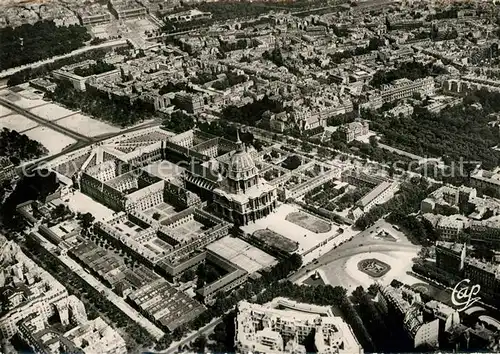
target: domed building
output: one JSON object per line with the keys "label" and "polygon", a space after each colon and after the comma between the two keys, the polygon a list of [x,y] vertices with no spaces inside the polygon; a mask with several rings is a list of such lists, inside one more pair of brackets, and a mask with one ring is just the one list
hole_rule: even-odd
{"label": "domed building", "polygon": [[236,151],[229,153],[226,157],[219,160],[219,172],[223,179],[218,187],[213,190],[214,195],[213,199],[217,212],[232,221],[241,225],[245,225],[250,221],[254,221],[267,215],[276,208],[277,195],[276,188],[260,178],[258,169],[252,156],[245,146],[238,138],[237,143],[238,147]]}
{"label": "domed building", "polygon": [[212,154],[204,156],[198,153],[198,162],[191,165],[184,173],[185,188],[197,194],[211,205],[212,211],[230,221],[243,225],[267,215],[276,208],[277,200],[277,189],[259,177],[259,171],[254,159],[257,155],[255,149],[246,147],[240,140],[238,134],[236,143],[220,138],[218,145],[224,144],[224,149],[216,149],[229,151],[219,156]]}
{"label": "domed building", "polygon": [[226,171],[220,171],[225,174],[227,179],[227,186],[230,191],[237,194],[240,192],[244,192],[258,183],[258,170],[253,159],[243,146],[241,143],[239,150],[231,154],[228,166]]}

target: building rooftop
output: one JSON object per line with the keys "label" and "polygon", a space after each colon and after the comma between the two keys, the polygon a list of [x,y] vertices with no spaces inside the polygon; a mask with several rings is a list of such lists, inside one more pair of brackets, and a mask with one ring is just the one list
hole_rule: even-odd
{"label": "building rooftop", "polygon": [[321,352],[326,351],[349,354],[362,353],[363,351],[351,329],[340,317],[325,316],[312,312],[304,312],[300,310],[306,308],[308,304],[294,303],[294,310],[287,309],[283,310],[264,305],[252,304],[242,300],[238,305],[238,310],[236,320],[236,334],[237,348],[268,353],[287,353],[282,335],[293,333],[296,341],[294,344],[287,344],[286,348],[301,346],[307,334],[316,329],[315,345]]}
{"label": "building rooftop", "polygon": [[86,354],[99,353],[106,353],[125,354],[127,351],[125,342],[118,332],[109,325],[100,317],[98,317],[65,333],[64,336],[72,342]]}
{"label": "building rooftop", "polygon": [[462,251],[464,246],[465,245],[461,243],[442,241],[436,241],[436,247],[439,247],[448,249],[457,253],[463,252]]}
{"label": "building rooftop", "polygon": [[393,185],[393,182],[384,181],[377,186],[359,200],[356,204],[362,207],[364,207],[370,203],[389,188]]}
{"label": "building rooftop", "polygon": [[162,279],[158,280],[145,286],[129,295],[130,300],[156,322],[172,331],[176,328],[198,316],[205,311],[205,307],[184,293],[173,288],[169,283]]}
{"label": "building rooftop", "polygon": [[241,239],[227,236],[212,243],[205,248],[237,265],[246,271],[251,274],[274,265],[278,262],[276,259],[268,254],[253,246]]}

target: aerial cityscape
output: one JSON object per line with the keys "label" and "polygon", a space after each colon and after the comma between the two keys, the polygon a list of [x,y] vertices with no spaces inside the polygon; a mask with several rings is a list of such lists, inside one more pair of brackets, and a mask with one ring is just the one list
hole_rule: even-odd
{"label": "aerial cityscape", "polygon": [[484,0],[2,0],[0,10],[0,353],[106,353],[244,353],[334,354],[452,352],[500,352],[500,4]]}

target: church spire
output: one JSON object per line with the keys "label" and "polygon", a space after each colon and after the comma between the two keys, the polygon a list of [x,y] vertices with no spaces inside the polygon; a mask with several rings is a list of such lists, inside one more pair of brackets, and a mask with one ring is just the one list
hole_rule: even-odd
{"label": "church spire", "polygon": [[244,151],[244,145],[240,139],[239,133],[239,129],[237,129],[237,137],[236,141],[237,147],[237,151]]}

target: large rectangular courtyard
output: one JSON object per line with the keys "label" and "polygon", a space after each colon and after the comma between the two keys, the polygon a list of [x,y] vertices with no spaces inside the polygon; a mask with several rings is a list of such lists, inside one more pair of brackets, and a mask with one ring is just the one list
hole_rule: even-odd
{"label": "large rectangular courtyard", "polygon": [[258,220],[242,227],[243,231],[249,234],[260,233],[266,230],[272,231],[288,239],[292,242],[298,245],[297,253],[303,254],[314,247],[338,235],[338,227],[334,224],[300,210],[297,206],[289,204],[284,204],[279,206],[276,210],[264,218]]}
{"label": "large rectangular courtyard", "polygon": [[150,217],[153,217],[156,213],[156,219],[161,222],[173,216],[179,212],[175,209],[175,207],[165,202],[163,202],[145,211],[143,211],[143,213]]}
{"label": "large rectangular courtyard", "polygon": [[228,260],[245,270],[250,274],[251,274],[274,265],[278,262],[274,257],[251,245],[243,240],[229,236],[227,236],[218,240],[207,246],[207,249]]}
{"label": "large rectangular courtyard", "polygon": [[44,119],[52,121],[56,120],[75,114],[76,112],[70,110],[65,108],[58,105],[45,102],[46,104],[32,108],[30,111],[34,114]]}
{"label": "large rectangular courtyard", "polygon": [[112,218],[116,213],[102,204],[94,200],[88,196],[84,194],[79,191],[72,191],[67,195],[62,198],[72,211],[76,212],[85,213],[90,212],[94,216],[96,221],[103,221]]}
{"label": "large rectangular courtyard", "polygon": [[29,119],[24,116],[17,114],[11,114],[1,117],[0,118],[0,128],[5,128],[16,131],[22,133],[30,129],[37,127],[38,125],[37,123]]}
{"label": "large rectangular courtyard", "polygon": [[93,137],[110,133],[115,133],[120,131],[121,129],[108,124],[98,120],[94,119],[82,114],[73,112],[74,114],[65,118],[57,120],[58,125],[88,137]]}

